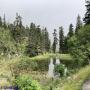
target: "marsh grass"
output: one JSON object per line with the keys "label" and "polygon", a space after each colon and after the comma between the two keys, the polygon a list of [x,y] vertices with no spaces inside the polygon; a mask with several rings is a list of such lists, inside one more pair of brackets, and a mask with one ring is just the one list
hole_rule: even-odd
{"label": "marsh grass", "polygon": [[[0,83],[0,86],[5,86],[3,85],[7,86],[12,85],[12,82],[14,79],[12,68],[12,66],[16,65],[23,59],[24,60],[25,59],[29,61],[34,61],[32,60],[37,61],[42,61],[42,62],[51,58],[51,57],[55,58],[56,57],[60,58],[61,60],[66,62],[67,61],[73,62],[71,61],[73,61],[72,57],[68,54],[52,54],[54,53],[48,54],[49,53],[42,55],[41,55],[31,58],[30,58],[26,56],[22,56],[13,58],[9,60],[6,56],[5,58],[0,57],[4,60],[0,60],[0,77],[3,81],[4,82]],[[34,79],[38,81],[42,86],[43,90],[49,90],[51,85],[52,85],[52,79],[48,78],[47,77],[47,72],[45,71],[31,71],[23,70],[19,73],[23,75],[24,74],[28,74]],[[54,81],[53,83],[55,84],[56,82],[56,84],[59,83]]]}
{"label": "marsh grass", "polygon": [[90,77],[90,66],[85,66],[87,67],[82,68],[75,74],[70,76],[70,77],[62,79],[62,81],[61,79],[59,83],[61,84],[58,84],[54,90],[82,90],[82,86],[85,80]]}

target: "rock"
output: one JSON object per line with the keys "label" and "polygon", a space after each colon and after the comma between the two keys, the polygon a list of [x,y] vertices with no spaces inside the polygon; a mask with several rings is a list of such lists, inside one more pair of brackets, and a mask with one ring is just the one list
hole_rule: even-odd
{"label": "rock", "polygon": [[82,88],[82,90],[90,90],[90,79],[88,80],[84,83],[84,84]]}

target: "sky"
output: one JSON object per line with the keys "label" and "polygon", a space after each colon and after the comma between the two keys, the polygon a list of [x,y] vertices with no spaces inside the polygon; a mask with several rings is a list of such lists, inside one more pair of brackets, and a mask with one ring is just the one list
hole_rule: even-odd
{"label": "sky", "polygon": [[52,37],[53,29],[57,29],[57,31],[59,31],[59,27],[62,26],[64,27],[64,33],[66,34],[68,31],[69,24],[73,23],[75,27],[77,15],[80,14],[80,15],[83,19],[85,12],[85,0],[0,0],[0,16],[3,16],[5,12],[7,22],[12,22],[16,19],[15,18],[17,12],[22,16],[23,24],[26,25],[26,24],[28,25],[32,22],[33,22],[37,25],[41,25],[41,27],[47,27],[48,30],[50,34],[51,39]]}

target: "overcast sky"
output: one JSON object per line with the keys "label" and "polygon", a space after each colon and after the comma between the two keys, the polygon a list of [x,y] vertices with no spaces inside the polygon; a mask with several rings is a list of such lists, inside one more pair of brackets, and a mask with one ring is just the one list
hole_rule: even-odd
{"label": "overcast sky", "polygon": [[52,34],[54,28],[58,29],[58,27],[63,26],[64,28],[64,32],[67,33],[68,31],[68,27],[70,23],[73,23],[75,26],[76,20],[76,18],[79,13],[83,19],[85,12],[85,0],[0,0],[0,14],[2,17],[4,13],[6,14],[6,18],[8,22],[12,22],[15,18],[16,12],[18,12],[23,18],[23,23],[26,24],[30,24],[30,22],[33,22],[37,24],[37,25],[40,24],[41,26],[45,26],[47,27],[49,32]]}

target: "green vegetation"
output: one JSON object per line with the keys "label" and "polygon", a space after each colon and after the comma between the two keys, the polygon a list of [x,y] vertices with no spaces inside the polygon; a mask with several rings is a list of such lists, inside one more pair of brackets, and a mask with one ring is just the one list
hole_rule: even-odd
{"label": "green vegetation", "polygon": [[[10,24],[11,23],[7,24],[6,19],[4,14],[4,16],[3,21],[1,16],[0,18],[0,86],[10,86],[14,84],[14,85],[18,86],[20,90],[81,90],[83,84],[86,79],[90,77],[90,65],[89,67],[90,61],[90,2],[85,2],[88,4],[86,5],[87,11],[84,20],[85,24],[83,24],[81,19],[79,15],[78,14],[75,30],[72,23],[69,25],[69,29],[67,35],[64,35],[64,30],[62,26],[59,27],[59,32],[58,34],[56,29],[54,29],[53,36],[53,41],[50,41],[49,35],[48,31],[46,27],[42,28],[41,27],[40,25],[37,25],[33,23],[30,24],[30,28],[29,26],[24,26],[22,21],[22,17],[17,13],[15,18],[14,23]],[[50,63],[54,66],[55,65],[53,72],[61,74],[59,78],[58,76],[57,78],[58,74],[54,77],[56,78],[51,78],[47,75],[50,61],[50,59],[52,60],[53,58],[53,63]],[[56,59],[59,61],[58,59],[60,59],[60,65],[56,65]],[[64,75],[65,73],[65,69],[67,69],[68,73],[68,75]],[[59,34],[59,39],[58,37]]]}
{"label": "green vegetation", "polygon": [[[61,59],[63,59],[61,60],[67,62],[71,61],[71,62],[73,61],[72,57],[68,54],[45,54],[47,55],[42,55],[31,58],[25,56],[17,57],[13,58],[10,60],[6,58],[5,58],[2,60],[0,60],[0,78],[5,79],[5,81],[3,81],[0,85],[4,86],[5,85],[10,86],[8,85],[12,85],[12,81],[17,77],[20,75],[25,75],[23,74],[29,75],[35,80],[37,80],[42,86],[43,88],[45,84],[46,85],[45,89],[48,85],[50,81],[51,84],[51,80],[50,79],[46,77],[48,69],[49,60],[53,55],[53,58],[57,56]],[[45,82],[42,81],[44,80]]]}
{"label": "green vegetation", "polygon": [[60,74],[60,77],[64,76],[65,65],[63,64],[59,64],[61,65],[56,65],[55,68],[55,72]]}
{"label": "green vegetation", "polygon": [[90,66],[86,66],[86,67],[79,70],[75,75],[71,76],[70,77],[70,78],[66,80],[67,81],[63,83],[65,84],[61,87],[63,90],[82,90],[82,86],[84,82],[85,80],[86,82],[86,78],[87,80],[90,76],[90,71],[89,73],[90,69]]}
{"label": "green vegetation", "polygon": [[79,36],[75,35],[74,36],[70,38],[68,42],[69,42],[69,48],[72,55],[74,56],[76,64],[79,66],[85,65],[85,64],[89,63],[90,57],[90,25],[86,26],[85,26],[80,29],[78,33],[78,35]]}
{"label": "green vegetation", "polygon": [[39,85],[38,82],[37,83],[34,79],[33,81],[30,76],[26,76],[25,75],[17,77],[15,81],[15,85],[17,85],[19,89],[20,90],[42,90]]}

